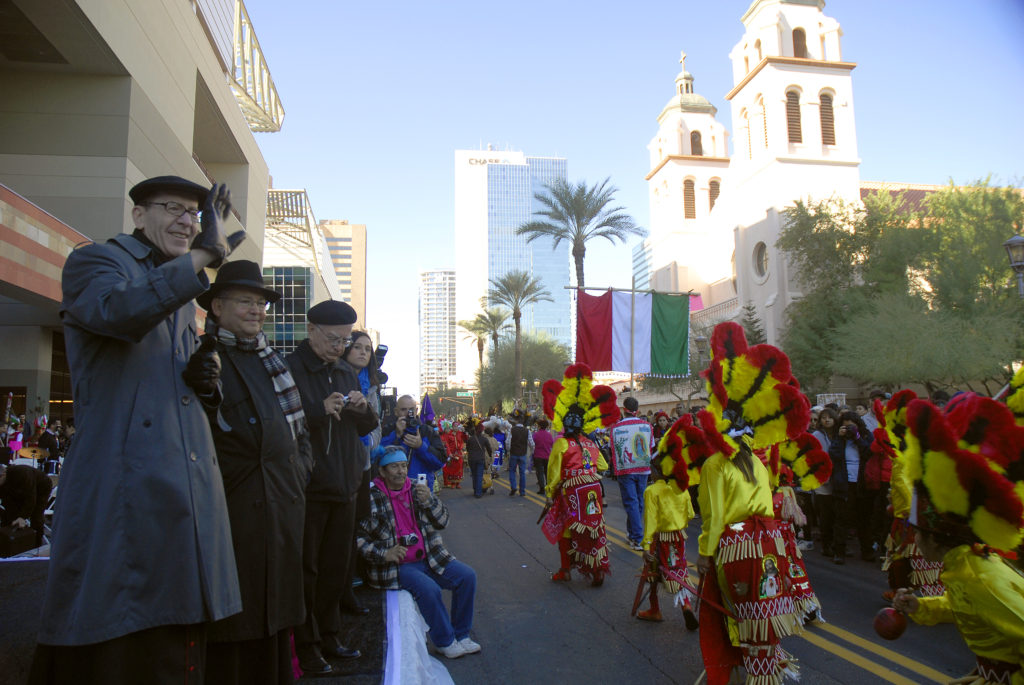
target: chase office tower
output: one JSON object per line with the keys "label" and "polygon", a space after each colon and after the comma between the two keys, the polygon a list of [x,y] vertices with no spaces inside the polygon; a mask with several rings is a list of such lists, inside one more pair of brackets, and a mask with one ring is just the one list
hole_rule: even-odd
{"label": "chase office tower", "polygon": [[[482,309],[479,301],[487,294],[489,281],[514,270],[523,270],[540,279],[554,302],[540,302],[523,308],[522,332],[542,333],[558,342],[570,345],[570,291],[563,287],[570,284],[570,245],[563,241],[556,251],[550,239],[539,239],[527,245],[526,238],[515,234],[516,228],[533,219],[533,212],[541,207],[533,197],[556,179],[567,180],[567,159],[554,157],[529,157],[520,151],[455,150],[455,204],[454,208],[456,291],[456,320],[472,320]],[[463,343],[456,346],[456,380],[465,385],[473,384],[479,361],[475,346]]]}

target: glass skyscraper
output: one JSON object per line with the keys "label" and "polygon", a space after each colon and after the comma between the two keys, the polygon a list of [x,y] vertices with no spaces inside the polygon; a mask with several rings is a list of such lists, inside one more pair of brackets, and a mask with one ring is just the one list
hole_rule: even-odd
{"label": "glass skyscraper", "polygon": [[[523,309],[523,331],[544,334],[561,343],[570,344],[571,320],[570,293],[563,287],[570,284],[570,246],[564,241],[554,250],[551,240],[536,240],[529,244],[515,233],[518,227],[534,218],[534,212],[542,207],[533,197],[556,179],[566,180],[567,174],[567,159],[551,157],[528,157],[519,151],[459,150],[455,152],[455,207],[457,318],[461,320],[472,319],[481,310],[480,301],[487,293],[489,282],[513,270],[523,270],[540,279],[554,302],[540,302]],[[460,345],[457,355],[457,376],[462,382],[471,383],[478,365],[477,354],[467,345]]]}

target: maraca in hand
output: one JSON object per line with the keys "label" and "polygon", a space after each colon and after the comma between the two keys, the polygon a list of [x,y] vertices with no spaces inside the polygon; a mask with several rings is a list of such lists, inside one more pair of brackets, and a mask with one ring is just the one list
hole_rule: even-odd
{"label": "maraca in hand", "polygon": [[889,640],[894,640],[899,638],[903,633],[907,626],[907,621],[906,616],[895,609],[890,607],[881,609],[876,615],[873,621],[873,626],[877,634],[884,639]]}

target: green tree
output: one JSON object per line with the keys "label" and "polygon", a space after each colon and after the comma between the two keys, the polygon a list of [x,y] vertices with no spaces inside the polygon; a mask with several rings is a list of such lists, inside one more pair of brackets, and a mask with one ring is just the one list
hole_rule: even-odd
{"label": "green tree", "polygon": [[[924,385],[930,394],[940,388],[965,387],[991,394],[1009,379],[1008,361],[1019,355],[1016,332],[998,312],[976,312],[968,317],[959,312],[932,309],[925,300],[913,294],[884,294],[838,327],[834,367],[836,372],[863,383],[899,387],[914,383]],[[981,387],[973,388],[976,381]]]}
{"label": "green tree", "polygon": [[[783,345],[804,385],[829,382],[836,372],[867,383],[903,384],[914,381],[928,386],[963,385],[976,381],[986,386],[1007,375],[1004,365],[1018,356],[1024,336],[1024,327],[1001,243],[1024,227],[1024,200],[1019,189],[990,187],[987,181],[967,187],[950,186],[932,195],[921,209],[908,203],[904,194],[883,192],[867,195],[862,208],[835,201],[797,203],[786,212],[786,223],[777,244],[796,268],[803,297],[787,307]],[[992,346],[974,344],[992,338]]]}
{"label": "green tree", "polygon": [[767,342],[767,338],[760,318],[755,307],[752,302],[747,302],[742,309],[741,325],[743,326],[747,340],[750,345],[762,344]]}
{"label": "green tree", "polygon": [[510,271],[499,278],[490,280],[488,299],[491,303],[503,305],[511,310],[514,323],[514,338],[515,350],[514,367],[516,375],[516,388],[522,393],[517,380],[522,378],[522,340],[521,321],[523,307],[542,301],[553,301],[550,294],[543,286],[539,278],[530,276],[526,271]]}
{"label": "green tree", "polygon": [[996,302],[1017,298],[1016,290],[1012,287],[1003,244],[1005,240],[1024,231],[1024,196],[1019,188],[993,188],[986,179],[971,186],[958,187],[951,184],[928,199],[928,218],[927,225],[930,249],[926,253],[924,266],[931,293],[931,301],[938,309],[967,312],[978,309],[987,310]]}
{"label": "green tree", "polygon": [[477,407],[498,406],[509,407],[512,401],[520,396],[520,379],[524,377],[528,379],[538,378],[544,381],[551,378],[562,379],[566,363],[570,357],[570,349],[544,336],[524,334],[521,341],[522,357],[524,364],[521,370],[516,371],[516,348],[515,341],[506,338],[500,342],[496,353],[490,359],[477,378],[480,391]]}
{"label": "green tree", "polygon": [[630,235],[645,236],[647,232],[638,226],[630,215],[626,214],[624,208],[613,205],[617,188],[609,185],[610,179],[606,179],[599,184],[589,188],[585,182],[574,184],[559,179],[547,186],[545,191],[535,194],[535,198],[545,208],[534,213],[541,218],[524,223],[517,230],[517,235],[525,235],[528,242],[544,238],[551,238],[555,249],[564,241],[570,244],[575,266],[577,287],[584,287],[584,262],[587,242],[594,238],[604,238],[613,244],[617,241],[624,242]]}

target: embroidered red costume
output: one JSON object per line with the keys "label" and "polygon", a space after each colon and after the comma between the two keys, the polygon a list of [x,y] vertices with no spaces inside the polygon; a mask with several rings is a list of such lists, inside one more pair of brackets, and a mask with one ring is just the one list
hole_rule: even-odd
{"label": "embroidered red costume", "polygon": [[596,444],[585,434],[614,423],[621,417],[613,391],[607,386],[593,385],[590,368],[583,364],[575,364],[566,369],[563,381],[549,380],[543,386],[544,410],[556,431],[561,431],[565,434],[555,441],[548,461],[547,510],[542,529],[550,542],[559,546],[561,568],[551,576],[556,581],[569,581],[572,567],[591,578],[593,586],[601,585],[609,569],[599,471],[609,468]]}

